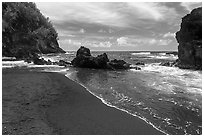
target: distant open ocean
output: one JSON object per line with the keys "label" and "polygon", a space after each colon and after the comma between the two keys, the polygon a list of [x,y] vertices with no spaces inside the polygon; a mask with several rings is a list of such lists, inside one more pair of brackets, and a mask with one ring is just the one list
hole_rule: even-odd
{"label": "distant open ocean", "polygon": [[[136,62],[141,61],[145,63],[145,66],[140,66],[143,70],[133,70],[135,69],[117,71],[76,68],[71,67],[67,68],[52,66],[41,66],[44,71],[55,71],[63,73],[69,78],[84,86],[89,92],[101,100],[105,104],[119,109],[144,120],[159,130],[168,134],[202,134],[202,71],[197,71],[180,69],[176,67],[168,67],[158,65],[162,62],[171,61],[178,59],[176,52],[171,53],[163,52],[151,52],[147,51],[143,52],[125,51],[106,52],[109,58],[110,59],[122,59],[134,65]],[[70,61],[75,57],[76,52],[68,52],[64,54],[53,54],[43,55],[44,58],[53,61],[61,60]],[[8,67],[12,66],[12,63],[4,60],[3,67]],[[27,64],[19,60],[15,65],[23,66]],[[93,57],[104,52],[92,52]],[[31,64],[28,67],[40,67]]]}

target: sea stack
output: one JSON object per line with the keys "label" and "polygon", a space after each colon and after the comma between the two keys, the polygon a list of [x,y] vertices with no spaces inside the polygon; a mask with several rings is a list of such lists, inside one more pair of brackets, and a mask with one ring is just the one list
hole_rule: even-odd
{"label": "sea stack", "polygon": [[202,70],[202,9],[201,7],[193,10],[192,10],[190,14],[188,14],[182,18],[182,21],[180,29],[176,34],[176,38],[178,43],[179,43],[178,50],[178,66],[179,68],[188,69],[193,69]]}

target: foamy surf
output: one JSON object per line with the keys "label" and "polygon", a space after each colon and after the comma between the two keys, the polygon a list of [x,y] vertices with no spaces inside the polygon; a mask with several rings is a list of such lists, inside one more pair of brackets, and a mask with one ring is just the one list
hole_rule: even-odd
{"label": "foamy surf", "polygon": [[6,68],[19,67],[28,66],[29,64],[28,63],[23,61],[24,60],[19,60],[21,61],[2,61],[2,68]]}
{"label": "foamy surf", "polygon": [[[181,86],[184,90],[185,88],[185,92],[200,94],[202,94],[202,75],[198,71],[194,71],[190,70],[180,69],[177,67],[171,67],[161,66],[157,63],[153,63],[155,64],[150,64],[144,65],[146,66],[141,69],[146,73],[149,72],[153,73],[157,73],[159,77],[157,81],[155,82],[158,83],[153,85],[151,84],[148,85],[155,88],[155,89],[172,92],[175,87],[179,87]],[[149,83],[152,83],[150,80]]]}
{"label": "foamy surf", "polygon": [[35,65],[33,62],[29,63],[28,63],[23,60],[19,60],[21,61],[2,61],[2,68],[8,68],[21,67],[36,68],[64,68],[64,66],[54,65]]}

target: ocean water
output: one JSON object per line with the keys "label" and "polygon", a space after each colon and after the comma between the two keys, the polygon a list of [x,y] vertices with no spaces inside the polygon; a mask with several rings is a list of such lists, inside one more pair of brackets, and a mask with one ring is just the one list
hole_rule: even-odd
{"label": "ocean water", "polygon": [[[77,82],[87,88],[88,91],[98,98],[102,100],[106,105],[114,107],[144,120],[155,128],[167,134],[195,134],[193,135],[202,134],[202,71],[197,71],[180,69],[176,67],[168,67],[158,65],[162,62],[177,60],[177,53],[155,52],[129,52],[125,51],[123,52],[115,51],[113,52],[106,52],[110,59],[122,59],[134,65],[137,61],[143,61],[146,65],[140,66],[142,70],[136,70],[132,69],[128,70],[120,70],[116,71],[79,68],[68,67],[70,68],[52,67],[47,66],[42,70],[47,71],[59,71],[64,74],[69,78]],[[75,56],[76,52],[68,52],[64,54],[53,54],[43,55],[44,58],[53,61],[62,59],[70,62]],[[92,52],[93,57],[104,52]]]}

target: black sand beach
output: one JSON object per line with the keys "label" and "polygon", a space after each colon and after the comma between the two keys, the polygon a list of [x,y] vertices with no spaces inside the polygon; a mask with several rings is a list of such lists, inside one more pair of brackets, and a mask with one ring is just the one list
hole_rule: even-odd
{"label": "black sand beach", "polygon": [[157,135],[164,134],[138,118],[104,104],[98,99],[92,95],[83,87],[69,79],[63,75],[58,73],[29,71],[28,69],[3,69],[2,73],[2,130],[3,134],[10,134],[14,135],[19,134],[45,134],[49,135],[54,134],[61,134],[86,135],[90,134],[99,135],[103,134],[108,135],[118,134],[123,135],[127,134],[138,135],[143,135],[147,134],[151,135],[155,134]]}

